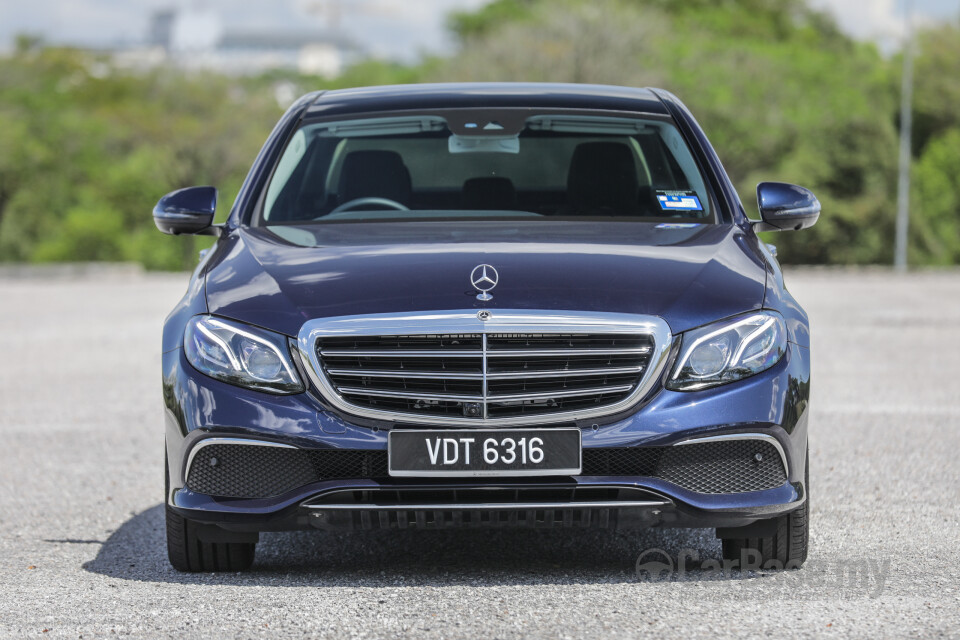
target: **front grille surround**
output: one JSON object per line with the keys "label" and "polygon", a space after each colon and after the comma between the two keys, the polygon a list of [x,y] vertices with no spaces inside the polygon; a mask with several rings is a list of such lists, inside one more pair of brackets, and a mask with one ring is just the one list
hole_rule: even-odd
{"label": "front grille surround", "polygon": [[426,425],[487,427],[531,425],[596,418],[625,410],[647,396],[664,371],[672,337],[666,322],[653,316],[545,311],[493,310],[482,321],[474,309],[454,312],[367,315],[319,319],[305,322],[296,345],[315,389],[336,409],[360,417]]}

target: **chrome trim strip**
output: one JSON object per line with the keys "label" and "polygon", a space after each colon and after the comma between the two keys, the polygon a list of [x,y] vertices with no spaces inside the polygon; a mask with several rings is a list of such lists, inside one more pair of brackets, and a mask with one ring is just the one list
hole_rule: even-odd
{"label": "chrome trim strip", "polygon": [[532,393],[497,395],[488,395],[486,399],[489,402],[501,402],[527,400],[547,399],[555,397],[559,398],[568,397],[575,397],[587,395],[600,395],[610,393],[620,393],[631,390],[634,385],[617,385],[619,386],[597,387],[565,391],[540,392]]}
{"label": "chrome trim strip", "polygon": [[[484,373],[459,373],[439,371],[381,370],[367,369],[328,369],[327,374],[337,376],[400,378],[423,379],[431,379],[442,378],[454,380],[483,380]],[[502,373],[488,373],[485,377],[489,380],[505,380],[535,378],[555,378],[583,376],[587,377],[638,373],[642,372],[644,367],[640,366],[603,369],[565,369],[543,370],[528,370],[520,372]]]}
{"label": "chrome trim strip", "polygon": [[[475,351],[456,349],[448,350],[428,350],[424,349],[412,350],[358,350],[329,349],[320,351],[322,356],[345,357],[380,357],[384,358],[403,357],[450,357],[455,358],[480,357],[484,355],[484,351]],[[493,349],[487,351],[485,355],[495,357],[558,357],[575,356],[639,354],[645,354],[650,352],[650,347],[640,348],[608,349],[546,349],[542,350],[530,349],[519,350]]]}
{"label": "chrome trim strip", "polygon": [[483,402],[484,398],[480,396],[453,394],[432,393],[426,392],[407,392],[382,389],[355,387],[348,387],[340,386],[339,390],[341,394],[350,395],[360,395],[376,397],[416,399],[441,400],[463,402]]}
{"label": "chrome trim strip", "polygon": [[185,487],[189,477],[189,473],[195,456],[199,450],[207,446],[217,444],[243,445],[252,446],[263,446],[281,448],[298,449],[295,446],[268,441],[252,439],[228,437],[212,437],[199,440],[190,451],[186,463],[183,478]]}
{"label": "chrome trim strip", "polygon": [[705,443],[706,442],[732,440],[762,440],[767,441],[773,445],[777,450],[780,456],[783,466],[785,475],[789,480],[789,464],[784,450],[778,439],[771,435],[759,433],[739,433],[735,434],[728,434],[700,437],[682,441],[674,444],[676,446]]}
{"label": "chrome trim strip", "polygon": [[550,349],[538,350],[534,349],[514,350],[500,350],[494,349],[487,352],[488,357],[555,357],[578,356],[589,356],[594,355],[598,356],[632,354],[645,354],[651,352],[647,346],[642,348],[606,349]]}
{"label": "chrome trim strip", "polygon": [[[394,422],[399,421],[428,425],[464,426],[480,428],[495,426],[534,425],[568,420],[589,419],[616,413],[630,407],[652,390],[665,368],[672,339],[670,328],[662,318],[651,316],[564,311],[514,310],[492,310],[489,318],[481,322],[475,309],[452,311],[361,315],[314,319],[303,324],[297,339],[297,346],[312,384],[333,407],[348,414]],[[370,409],[353,405],[337,392],[324,373],[315,347],[318,338],[369,335],[494,334],[507,333],[561,333],[566,332],[649,335],[655,344],[647,368],[633,392],[620,401],[597,409],[583,409],[530,416],[514,416],[503,418],[466,418],[443,416],[425,416],[420,414]],[[505,356],[518,354],[493,351],[490,355]],[[443,352],[444,357],[463,352]],[[475,357],[482,354],[468,354],[464,357]]]}
{"label": "chrome trim strip", "polygon": [[422,371],[394,370],[390,371],[357,369],[328,369],[328,374],[335,375],[362,377],[410,378],[417,379],[430,379],[443,378],[457,380],[474,380],[481,381],[484,376],[482,373],[458,373],[438,371]]}
{"label": "chrome trim strip", "polygon": [[598,387],[566,391],[544,392],[517,394],[480,396],[419,392],[407,392],[382,389],[355,387],[339,387],[340,394],[349,395],[360,395],[376,397],[416,399],[441,400],[464,402],[504,402],[544,399],[559,397],[575,397],[587,395],[598,395],[610,393],[620,393],[630,390],[634,385],[619,385],[607,387]]}
{"label": "chrome trim strip", "polygon": [[644,366],[637,366],[635,367],[624,367],[605,369],[581,369],[545,370],[541,371],[535,370],[528,370],[520,372],[504,373],[491,373],[486,376],[490,380],[504,380],[534,378],[554,378],[584,376],[589,377],[593,376],[614,375],[636,373],[643,372]]}
{"label": "chrome trim strip", "polygon": [[321,356],[348,357],[379,357],[384,358],[405,357],[427,357],[436,358],[440,357],[461,358],[481,358],[482,354],[480,350],[473,351],[454,349],[449,351],[439,350],[354,350],[335,349],[321,351]]}
{"label": "chrome trim strip", "polygon": [[391,505],[357,504],[301,504],[302,507],[311,510],[414,510],[432,511],[443,510],[489,510],[570,509],[602,508],[647,507],[666,507],[673,504],[668,501],[654,501],[649,501],[566,502],[505,503],[453,503],[431,504]]}

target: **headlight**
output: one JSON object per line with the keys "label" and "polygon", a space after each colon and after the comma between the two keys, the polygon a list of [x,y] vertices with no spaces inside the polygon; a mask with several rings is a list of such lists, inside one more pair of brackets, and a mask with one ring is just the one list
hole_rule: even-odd
{"label": "headlight", "polygon": [[281,394],[302,392],[304,388],[292,363],[286,338],[282,335],[246,325],[201,314],[191,319],[185,328],[184,345],[186,358],[198,371],[222,381],[262,391]]}
{"label": "headlight", "polygon": [[739,380],[768,369],[778,362],[786,350],[786,332],[783,319],[778,313],[764,311],[688,331],[683,334],[680,354],[666,385],[668,389],[680,391],[698,390]]}

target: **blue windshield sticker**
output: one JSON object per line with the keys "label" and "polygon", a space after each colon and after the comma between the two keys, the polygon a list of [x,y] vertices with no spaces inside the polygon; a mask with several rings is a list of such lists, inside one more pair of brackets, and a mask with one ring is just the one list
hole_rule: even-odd
{"label": "blue windshield sticker", "polygon": [[703,208],[699,199],[695,192],[687,191],[657,191],[657,198],[662,210],[687,211],[702,211]]}

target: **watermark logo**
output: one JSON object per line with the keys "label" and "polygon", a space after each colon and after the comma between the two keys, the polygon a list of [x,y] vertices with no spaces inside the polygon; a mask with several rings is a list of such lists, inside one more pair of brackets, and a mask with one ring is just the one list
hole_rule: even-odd
{"label": "watermark logo", "polygon": [[639,556],[636,563],[636,574],[639,579],[652,582],[672,579],[676,571],[676,566],[672,557],[665,551],[661,549],[649,549],[642,552]]}
{"label": "watermark logo", "polygon": [[801,566],[797,561],[782,562],[775,559],[764,560],[756,549],[743,549],[738,559],[722,559],[701,556],[699,550],[684,548],[672,554],[662,549],[654,548],[641,551],[635,564],[636,577],[643,582],[683,582],[692,583],[721,580],[745,580],[787,572],[791,579],[780,584],[789,591],[783,594],[792,599],[808,597],[820,599],[827,592],[843,598],[878,598],[883,591],[890,572],[891,564],[889,559],[860,558],[852,559],[811,559]]}

